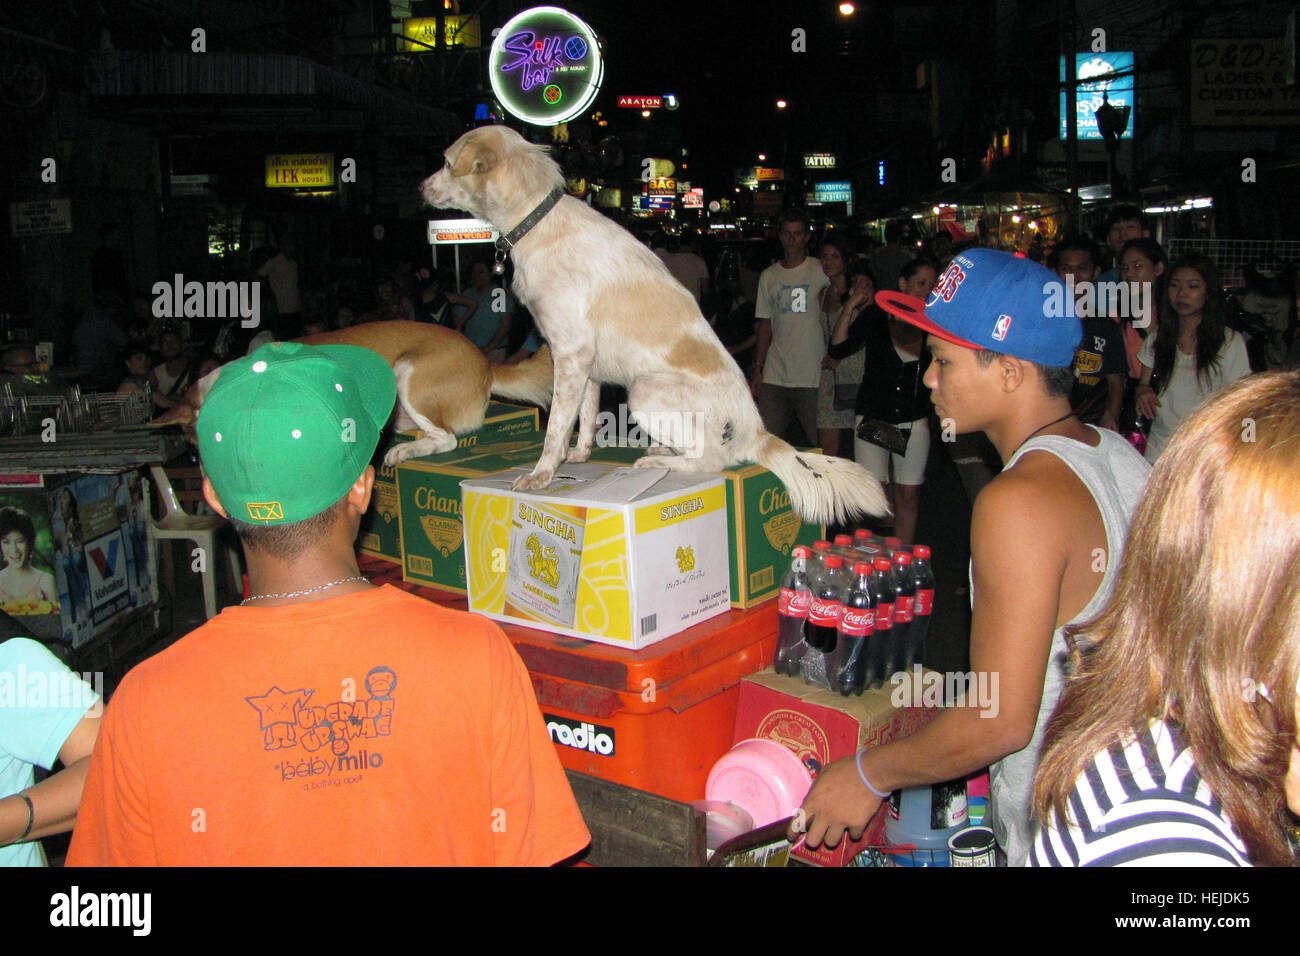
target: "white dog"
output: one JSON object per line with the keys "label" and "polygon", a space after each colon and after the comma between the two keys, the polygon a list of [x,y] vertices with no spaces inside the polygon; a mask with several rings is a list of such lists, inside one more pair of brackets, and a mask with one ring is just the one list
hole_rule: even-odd
{"label": "white dog", "polygon": [[858,464],[839,458],[803,453],[765,430],[741,371],[704,319],[690,292],[675,281],[660,260],[627,231],[573,197],[553,198],[564,187],[561,171],[545,152],[505,126],[486,126],[463,135],[446,152],[446,166],[421,184],[422,196],[433,207],[463,209],[491,223],[505,237],[550,199],[553,204],[509,251],[515,263],[514,293],[527,305],[551,348],[554,364],[553,399],[542,455],[532,472],[518,479],[515,488],[545,488],[565,455],[576,418],[579,424],[578,442],[566,460],[586,461],[594,441],[600,384],[607,381],[627,386],[629,415],[659,446],[636,465],[708,472],[752,460],[771,470],[786,486],[793,508],[811,522],[842,521],[857,513],[887,514],[889,510],[881,484]]}

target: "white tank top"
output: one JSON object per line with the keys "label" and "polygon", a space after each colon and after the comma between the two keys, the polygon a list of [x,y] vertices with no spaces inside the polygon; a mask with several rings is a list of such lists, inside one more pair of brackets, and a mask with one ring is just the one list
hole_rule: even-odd
{"label": "white tank top", "polygon": [[[1041,751],[1045,727],[1057,703],[1067,676],[1069,653],[1064,637],[1064,627],[1086,620],[1098,613],[1111,596],[1121,561],[1128,528],[1150,471],[1150,464],[1123,438],[1111,431],[1089,426],[1101,436],[1100,445],[1093,447],[1065,437],[1050,435],[1032,438],[1019,448],[1004,467],[1011,468],[1026,453],[1041,450],[1054,454],[1070,467],[1091,494],[1100,512],[1107,539],[1108,558],[1102,582],[1089,602],[1073,619],[1054,632],[1043,688],[1042,698],[1031,742],[1023,749],[1002,759],[990,768],[989,817],[998,842],[1008,856],[1008,866],[1024,866],[1032,847],[1033,824],[1031,820],[1032,784]],[[973,577],[971,583],[972,606],[975,600]]]}

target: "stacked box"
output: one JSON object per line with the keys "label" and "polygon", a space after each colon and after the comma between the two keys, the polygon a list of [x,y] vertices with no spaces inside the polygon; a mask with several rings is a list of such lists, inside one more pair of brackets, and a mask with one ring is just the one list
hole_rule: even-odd
{"label": "stacked box", "polygon": [[728,610],[728,557],[725,532],[727,521],[724,481],[717,475],[630,468],[626,466],[592,462],[562,465],[547,489],[512,491],[513,480],[529,471],[528,467],[462,481],[468,579],[469,609],[495,619],[637,650]]}
{"label": "stacked box", "polygon": [[[790,566],[792,548],[796,544],[810,545],[825,535],[825,525],[808,523],[792,510],[784,486],[772,472],[756,464],[742,464],[719,472],[726,480],[730,566],[730,602],[732,607],[744,609],[772,598],[778,594],[781,579]],[[611,447],[593,448],[591,460],[630,464],[642,456],[644,447]]]}
{"label": "stacked box", "polygon": [[[410,441],[420,436],[419,430],[395,433],[393,442],[380,446],[374,459],[375,481],[370,506],[361,523],[359,542],[361,553],[402,564],[402,538],[395,468],[383,464],[384,454],[395,444]],[[538,435],[539,417],[537,408],[495,402],[489,405],[482,427],[473,433],[459,437],[456,452],[504,440],[509,440]]]}

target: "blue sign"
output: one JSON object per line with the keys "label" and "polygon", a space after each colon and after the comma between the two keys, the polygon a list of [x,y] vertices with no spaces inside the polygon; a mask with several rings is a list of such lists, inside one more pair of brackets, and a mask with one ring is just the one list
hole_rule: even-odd
{"label": "blue sign", "polygon": [[676,196],[664,195],[655,195],[651,196],[643,195],[636,197],[639,201],[638,206],[641,211],[658,211],[673,210]]}
{"label": "blue sign", "polygon": [[833,202],[852,202],[852,184],[846,181],[814,183],[814,201],[822,203]]}
{"label": "blue sign", "polygon": [[885,160],[878,161],[878,184],[883,187],[886,183],[886,171]]}
{"label": "blue sign", "polygon": [[[1135,107],[1134,56],[1133,52],[1112,52],[1108,53],[1076,53],[1076,76],[1079,83],[1076,95],[1076,127],[1078,140],[1103,140],[1097,124],[1095,110],[1108,100],[1113,107]],[[1060,94],[1060,140],[1068,138],[1068,122],[1066,92],[1063,88]],[[1128,124],[1120,138],[1132,140],[1135,124],[1135,112],[1131,110]],[[1063,84],[1066,80],[1065,59],[1060,59],[1060,78]],[[1115,77],[1116,72],[1128,75]]]}

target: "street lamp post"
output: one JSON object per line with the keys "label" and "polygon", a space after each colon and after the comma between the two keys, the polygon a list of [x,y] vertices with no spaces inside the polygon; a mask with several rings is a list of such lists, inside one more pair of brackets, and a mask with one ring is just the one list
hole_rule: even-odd
{"label": "street lamp post", "polygon": [[1112,198],[1116,198],[1119,192],[1116,182],[1116,156],[1120,139],[1127,128],[1131,110],[1130,106],[1115,107],[1109,103],[1107,95],[1103,91],[1103,104],[1095,109],[1098,127],[1106,146],[1108,158],[1108,180]]}

